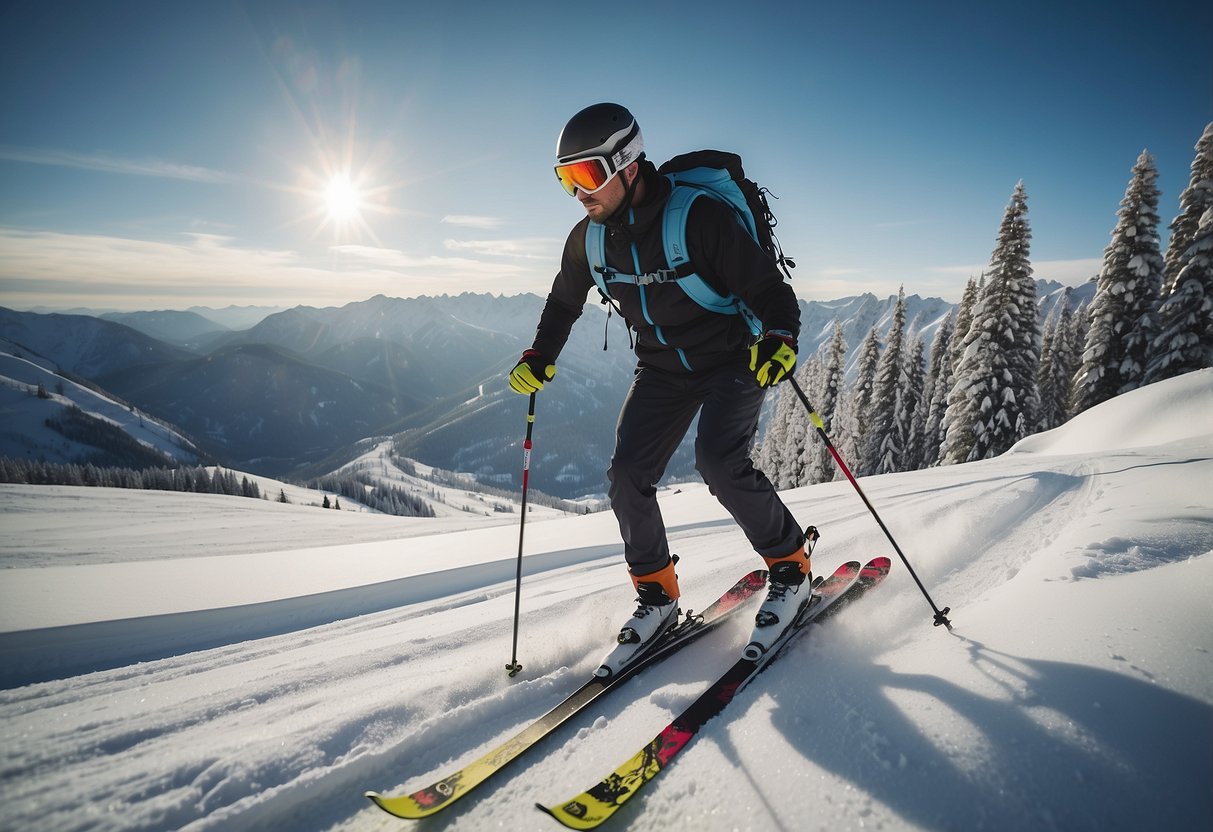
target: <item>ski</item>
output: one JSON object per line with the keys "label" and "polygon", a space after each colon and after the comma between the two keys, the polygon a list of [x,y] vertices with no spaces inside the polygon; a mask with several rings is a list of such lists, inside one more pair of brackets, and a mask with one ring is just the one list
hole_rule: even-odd
{"label": "ski", "polygon": [[741,658],[661,732],[635,755],[590,789],[565,802],[552,806],[536,806],[569,828],[583,830],[595,828],[607,820],[646,783],[656,777],[693,738],[703,725],[723,710],[742,688],[774,660],[794,638],[812,624],[826,619],[852,603],[884,579],[890,569],[890,559],[882,557],[873,560],[861,569],[857,561],[845,564],[816,588],[810,600],[771,648],[757,659]]}
{"label": "ski", "polygon": [[408,795],[390,796],[368,790],[365,795],[386,812],[400,818],[419,819],[432,815],[452,804],[522,754],[602,695],[636,674],[669,656],[717,625],[765,587],[767,572],[759,568],[744,576],[706,609],[697,614],[689,610],[648,649],[615,673],[606,677],[597,675],[548,712],[506,742],[458,771]]}

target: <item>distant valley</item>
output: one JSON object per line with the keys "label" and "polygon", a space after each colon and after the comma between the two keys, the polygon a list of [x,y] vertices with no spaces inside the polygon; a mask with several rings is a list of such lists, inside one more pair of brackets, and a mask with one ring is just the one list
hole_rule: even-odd
{"label": "distant valley", "polygon": [[[462,295],[403,299],[380,296],[334,308],[297,307],[267,314],[240,329],[210,318],[206,310],[91,315],[23,312],[0,308],[0,350],[90,386],[178,431],[194,455],[245,471],[285,479],[305,479],[333,472],[365,450],[369,438],[392,437],[397,455],[440,469],[469,473],[485,484],[508,489],[519,485],[526,400],[509,392],[503,377],[530,342],[544,299],[537,296]],[[560,359],[557,379],[538,399],[531,477],[533,488],[558,497],[573,498],[604,493],[616,419],[635,363],[622,321],[589,303]],[[829,339],[835,319],[841,322],[852,353],[871,327],[888,329],[894,299],[865,295],[828,302],[802,302],[802,356]],[[952,305],[938,299],[907,298],[911,332],[929,338]],[[667,476],[674,480],[695,478],[689,441],[672,460]],[[1060,295],[1060,286],[1041,284],[1042,314]],[[0,455],[21,455],[13,436],[6,436]],[[239,310],[225,310],[225,320],[239,320]]]}

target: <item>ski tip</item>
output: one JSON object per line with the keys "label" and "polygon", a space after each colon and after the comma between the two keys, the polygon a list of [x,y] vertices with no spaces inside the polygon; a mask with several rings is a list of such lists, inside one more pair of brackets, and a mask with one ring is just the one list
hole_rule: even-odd
{"label": "ski tip", "polygon": [[440,802],[427,806],[418,803],[413,795],[392,796],[373,791],[365,791],[364,796],[371,800],[378,808],[395,817],[408,820],[417,820],[430,816],[450,802],[449,800]]}
{"label": "ski tip", "polygon": [[556,807],[552,807],[536,802],[535,807],[567,828],[579,830],[587,830],[597,828],[607,817],[587,818],[577,813],[571,813],[567,810],[579,804],[568,804]]}
{"label": "ski tip", "polygon": [[563,825],[567,826],[561,815],[554,809],[536,801],[535,807],[543,813],[559,822]]}

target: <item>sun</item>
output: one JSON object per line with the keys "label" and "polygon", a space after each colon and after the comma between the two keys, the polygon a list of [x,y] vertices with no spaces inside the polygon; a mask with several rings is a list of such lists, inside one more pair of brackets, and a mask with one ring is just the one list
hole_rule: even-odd
{"label": "sun", "polygon": [[347,151],[339,159],[330,154],[321,154],[313,167],[299,169],[297,183],[282,189],[301,198],[306,208],[295,221],[302,223],[315,223],[310,236],[329,235],[334,245],[339,245],[369,238],[378,245],[379,241],[369,221],[372,215],[389,215],[397,212],[389,202],[390,195],[400,186],[376,184],[376,166],[372,164],[358,165]]}
{"label": "sun", "polygon": [[324,191],[324,201],[329,218],[338,223],[350,222],[357,219],[360,215],[362,200],[359,190],[346,174],[335,174],[330,178]]}

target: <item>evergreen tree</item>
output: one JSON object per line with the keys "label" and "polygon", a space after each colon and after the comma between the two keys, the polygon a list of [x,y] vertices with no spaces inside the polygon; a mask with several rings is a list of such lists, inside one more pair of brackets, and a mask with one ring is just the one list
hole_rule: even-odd
{"label": "evergreen tree", "polygon": [[904,447],[901,443],[905,432],[899,429],[905,419],[904,340],[905,318],[905,296],[904,287],[899,292],[885,347],[878,360],[869,405],[871,414],[859,465],[862,474],[888,473],[899,471]]}
{"label": "evergreen tree", "polygon": [[[812,427],[800,399],[791,388],[784,392],[790,400],[792,411],[788,418],[787,432],[792,456],[792,471],[791,478],[798,486],[810,484],[809,471],[813,457],[814,444]],[[825,367],[821,365],[820,348],[817,354],[811,355],[797,371],[797,382],[815,409],[819,402],[822,380],[825,375]]]}
{"label": "evergreen tree", "polygon": [[903,434],[902,443],[903,452],[899,470],[916,470],[926,466],[923,460],[925,426],[928,402],[925,396],[924,381],[924,361],[926,346],[923,338],[919,336],[914,338],[910,349],[905,352],[903,407],[904,414],[898,425],[898,430]]}
{"label": "evergreen tree", "polygon": [[1056,378],[1055,385],[1058,394],[1065,397],[1060,406],[1064,422],[1069,420],[1074,414],[1072,406],[1073,398],[1073,382],[1081,362],[1081,358],[1087,330],[1087,310],[1084,304],[1071,311],[1068,302],[1062,311],[1059,327],[1061,331],[1055,339],[1054,349]]}
{"label": "evergreen tree", "polygon": [[778,396],[760,446],[754,458],[756,466],[764,473],[778,491],[793,487],[785,478],[787,468],[786,457],[788,426],[791,418],[791,400],[795,395],[788,384],[779,388]]}
{"label": "evergreen tree", "polygon": [[1180,196],[1181,212],[1170,225],[1172,233],[1166,255],[1166,288],[1160,309],[1158,331],[1151,346],[1151,360],[1147,367],[1146,380],[1152,382],[1213,365],[1210,354],[1213,349],[1213,279],[1210,275],[1209,256],[1209,214],[1213,209],[1213,123],[1209,123],[1196,146],[1189,184]]}
{"label": "evergreen tree", "polygon": [[1015,317],[1015,332],[1008,345],[1008,367],[1011,377],[1008,381],[1008,393],[1013,393],[1015,400],[1014,436],[1011,442],[994,451],[994,455],[1001,453],[1017,441],[1038,431],[1040,400],[1037,382],[1040,360],[1040,317],[1037,290],[1029,255],[1030,231],[1027,219],[1027,197],[1022,181],[1017,186],[1012,203],[1017,206],[1009,226],[1001,231],[992,266],[1001,282],[1005,284],[1011,303],[1010,311]]}
{"label": "evergreen tree", "polygon": [[947,399],[953,383],[953,365],[951,357],[951,345],[955,337],[955,312],[949,312],[939,327],[932,342],[927,384],[928,394],[927,414],[923,430],[923,442],[921,456],[921,467],[929,467],[939,463],[939,450],[942,438],[943,417],[947,407]]}
{"label": "evergreen tree", "polygon": [[1142,384],[1148,359],[1147,351],[1156,336],[1156,312],[1164,265],[1158,235],[1158,205],[1157,170],[1150,155],[1144,150],[1138,159],[1118,213],[1119,219],[1107,248],[1090,311],[1090,325],[1075,386],[1074,413],[1080,412]]}
{"label": "evergreen tree", "polygon": [[1045,327],[1039,375],[1041,401],[1040,430],[1048,430],[1064,424],[1070,416],[1071,383],[1080,360],[1081,340],[1074,313],[1070,307],[1071,289],[1067,288],[1062,299],[1055,307]]}
{"label": "evergreen tree", "polygon": [[[836,428],[843,421],[838,418],[839,403],[844,399],[845,369],[846,353],[848,348],[840,322],[835,318],[833,334],[826,351],[822,376],[817,399],[814,403],[822,420],[825,432],[836,444],[838,440]],[[808,484],[833,481],[837,471],[830,453],[823,443],[817,440],[816,431],[808,431],[805,453],[806,457],[805,472]]]}
{"label": "evergreen tree", "polygon": [[1213,206],[1213,122],[1209,122],[1195,147],[1195,156],[1191,166],[1189,184],[1180,195],[1180,212],[1169,226],[1171,233],[1165,257],[1165,274],[1162,295],[1164,299],[1176,290],[1178,274],[1185,264],[1180,262],[1188,248],[1195,242],[1203,214]]}
{"label": "evergreen tree", "polygon": [[1213,204],[1205,212],[1192,243],[1181,258],[1175,289],[1165,300],[1159,310],[1160,326],[1152,348],[1153,357],[1147,371],[1147,382],[1157,381],[1192,371],[1213,366]]}
{"label": "evergreen tree", "polygon": [[1056,411],[1058,398],[1055,380],[1055,343],[1060,315],[1060,308],[1062,304],[1058,303],[1054,307],[1043,327],[1038,375],[1038,387],[1041,404],[1039,416],[1039,426],[1041,430],[1049,430],[1061,424],[1061,418]]}
{"label": "evergreen tree", "polygon": [[873,398],[873,388],[881,347],[876,328],[872,327],[861,345],[855,376],[850,392],[850,406],[846,411],[846,421],[843,428],[855,450],[848,458],[851,465],[858,465],[860,461],[857,457],[865,449],[871,416],[870,408]]}
{"label": "evergreen tree", "polygon": [[1022,182],[1018,183],[1003,217],[986,284],[975,307],[944,419],[945,434],[941,450],[942,461],[949,464],[989,458],[1005,452],[1016,441],[1034,430],[1038,398],[1036,379],[1039,360],[1034,279],[1029,260],[1030,231],[1027,220],[1026,193]]}
{"label": "evergreen tree", "polygon": [[[851,467],[859,455],[859,445],[852,427],[859,422],[855,412],[856,404],[853,385],[844,396],[840,397],[834,421],[834,432],[830,436],[833,444],[842,459]],[[834,462],[831,455],[830,464],[834,466],[833,480],[840,480],[846,477]]]}
{"label": "evergreen tree", "polygon": [[970,278],[967,284],[957,311],[953,334],[951,338],[950,356],[953,374],[958,365],[963,354],[965,341],[971,326],[973,311],[985,283],[985,277],[984,272],[979,280]]}

